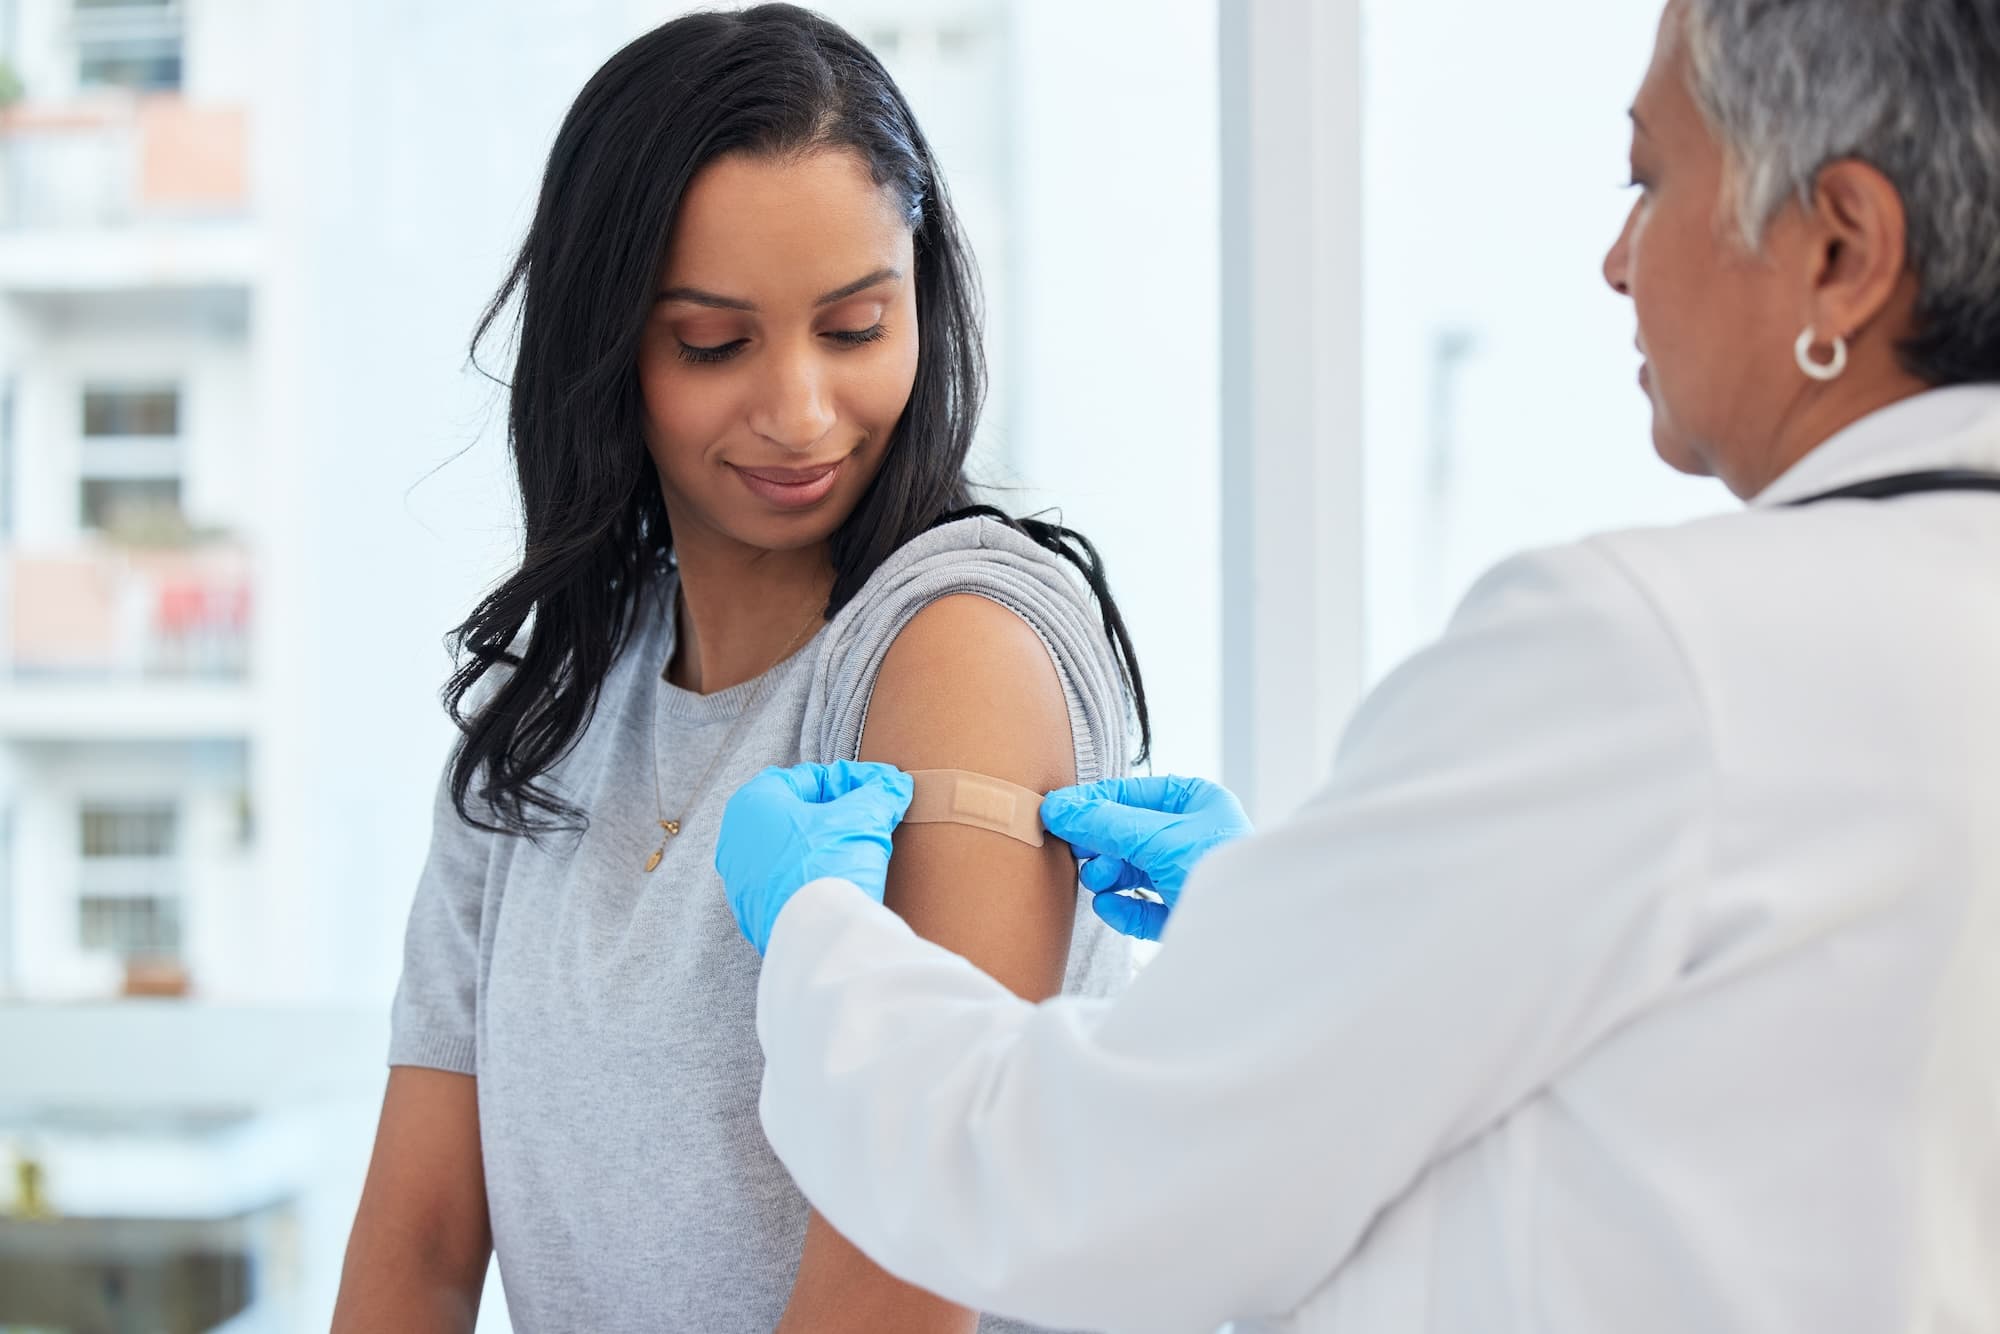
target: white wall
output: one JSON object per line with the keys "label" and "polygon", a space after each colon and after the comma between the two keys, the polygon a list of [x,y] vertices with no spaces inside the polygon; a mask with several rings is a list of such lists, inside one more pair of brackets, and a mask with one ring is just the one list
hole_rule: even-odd
{"label": "white wall", "polygon": [[[0,397],[11,396],[9,405],[3,409],[12,414],[10,422],[0,422],[0,430],[10,433],[0,447],[0,467],[7,471],[0,479],[0,539],[8,538],[21,517],[19,480],[23,447],[19,395],[20,373],[33,326],[25,324],[15,302],[0,297]],[[4,579],[0,579],[0,617],[8,614],[8,593]]]}
{"label": "white wall", "polygon": [[184,0],[183,92],[192,102],[244,103],[255,93],[259,78],[257,66],[261,52],[263,15],[273,6],[255,0]]}
{"label": "white wall", "polygon": [[75,95],[77,74],[76,51],[70,32],[71,6],[51,0],[12,0],[15,44],[11,57],[29,98],[36,101],[57,100]]}

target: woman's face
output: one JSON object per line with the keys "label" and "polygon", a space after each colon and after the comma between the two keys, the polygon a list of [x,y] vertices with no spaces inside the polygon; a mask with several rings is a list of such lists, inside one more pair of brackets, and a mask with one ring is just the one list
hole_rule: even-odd
{"label": "woman's face", "polygon": [[799,156],[718,158],[699,173],[681,203],[637,368],[646,410],[646,444],[658,471],[677,544],[704,535],[764,550],[793,550],[825,541],[854,508],[874,476],[911,394],[919,355],[912,235],[893,191],[876,185],[857,154],[830,150]]}
{"label": "woman's face", "polygon": [[1630,166],[1639,195],[1603,269],[1608,283],[1633,301],[1643,364],[1639,381],[1652,400],[1654,445],[1665,462],[1686,473],[1721,476],[1733,485],[1756,466],[1743,457],[1774,436],[1806,385],[1793,360],[1793,342],[1811,316],[1799,284],[1788,281],[1806,244],[1795,208],[1774,222],[1760,258],[1742,243],[1725,191],[1725,158],[1690,92],[1680,0],[1671,0],[1663,18],[1655,54],[1634,104]]}

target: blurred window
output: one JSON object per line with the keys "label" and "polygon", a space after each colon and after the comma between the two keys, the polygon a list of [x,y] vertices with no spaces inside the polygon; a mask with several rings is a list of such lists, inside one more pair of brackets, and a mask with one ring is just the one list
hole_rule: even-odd
{"label": "blurred window", "polygon": [[179,811],[171,801],[86,802],[78,809],[81,857],[78,908],[79,943],[86,949],[108,951],[123,957],[170,957],[178,954],[181,941],[181,916],[177,860]]}
{"label": "blurred window", "polygon": [[1716,483],[1676,476],[1652,452],[1649,403],[1637,386],[1631,307],[1603,282],[1600,263],[1630,211],[1627,110],[1651,53],[1658,3],[1546,0],[1528,23],[1517,9],[1480,0],[1364,0],[1365,467],[1369,669],[1377,676],[1442,631],[1454,606],[1482,572],[1511,553],[1609,528],[1674,522],[1724,509],[1730,500]]}
{"label": "blurred window", "polygon": [[177,0],[75,0],[75,25],[79,84],[85,88],[124,88],[144,92],[175,91],[182,87],[182,17]]}
{"label": "blurred window", "polygon": [[128,532],[159,519],[176,520],[181,516],[181,485],[178,479],[160,478],[120,478],[106,479],[85,477],[81,485],[82,521],[87,528],[113,533]]}
{"label": "blurred window", "polygon": [[172,804],[161,802],[134,804],[85,804],[80,811],[81,853],[87,859],[122,858],[164,858],[174,853],[177,814]]}
{"label": "blurred window", "polygon": [[114,437],[172,437],[178,435],[180,394],[175,386],[141,387],[116,387],[93,386],[85,388],[83,400],[85,438]]}
{"label": "blurred window", "polygon": [[181,515],[183,453],[180,435],[180,390],[174,386],[121,386],[91,385],[83,392],[83,434],[79,473],[82,523],[88,528],[114,533],[156,520],[176,524]]}
{"label": "blurred window", "polygon": [[181,938],[179,899],[162,895],[85,895],[79,899],[79,943],[84,949],[105,951],[123,958],[143,957],[153,959],[179,957]]}

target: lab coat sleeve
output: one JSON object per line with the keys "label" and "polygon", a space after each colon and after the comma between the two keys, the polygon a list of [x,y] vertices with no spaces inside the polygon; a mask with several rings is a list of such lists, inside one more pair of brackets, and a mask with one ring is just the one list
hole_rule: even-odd
{"label": "lab coat sleeve", "polygon": [[1374,1219],[1434,1163],[1479,1135],[1622,1022],[1660,998],[1680,972],[1706,856],[1713,763],[1703,711],[1683,660],[1648,599],[1604,546],[1588,544],[1520,558],[1487,576],[1440,641],[1382,684],[1350,723],[1331,782],[1283,826],[1212,855],[1191,879],[1158,957],[1119,999],[1023,1003],[963,960],[926,942],[842,881],[809,885],[779,916],[760,986],[759,1031],[767,1059],[760,1109],[770,1141],[814,1206],[891,1272],[970,1306],[1064,1327],[1189,1331],[1292,1309],[1350,1257]]}

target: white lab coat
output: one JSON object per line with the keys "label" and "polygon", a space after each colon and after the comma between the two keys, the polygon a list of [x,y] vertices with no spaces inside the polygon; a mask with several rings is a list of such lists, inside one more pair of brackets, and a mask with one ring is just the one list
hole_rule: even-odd
{"label": "white lab coat", "polygon": [[1024,1004],[839,880],[809,884],[779,916],[761,981],[762,1117],[772,1144],[816,1207],[890,1271],[965,1304],[1064,1327],[1196,1332],[1234,1318],[1246,1329],[1463,1332],[2000,1331],[2000,495],[1950,494],[1784,509],[1780,503],[1874,476],[1947,466],[2000,469],[2000,389],[1931,392],[1875,415],[1818,448],[1743,512],[1675,528],[1614,534],[1508,561],[1471,593],[1445,636],[1376,689],[1349,726],[1331,782],[1290,822],[1210,857],[1189,884],[1160,954],[1122,998]]}

